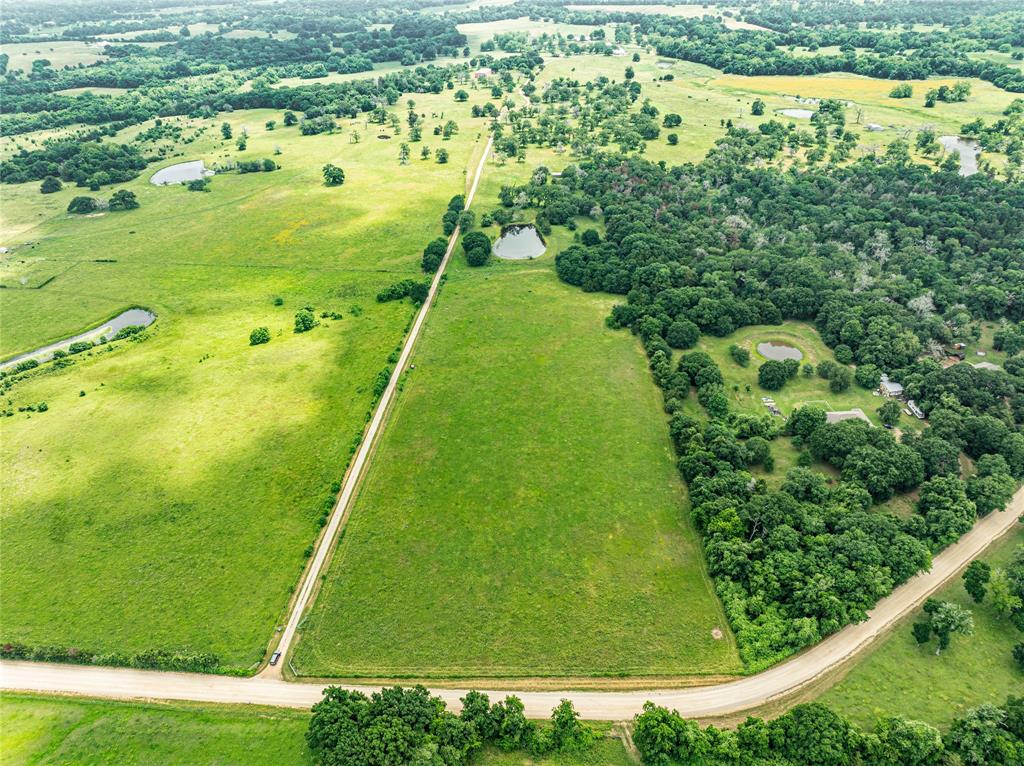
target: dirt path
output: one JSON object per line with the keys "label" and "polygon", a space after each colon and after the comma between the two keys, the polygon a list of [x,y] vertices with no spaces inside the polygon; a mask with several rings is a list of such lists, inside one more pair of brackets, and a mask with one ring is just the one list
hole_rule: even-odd
{"label": "dirt path", "polygon": [[[546,718],[562,698],[570,698],[584,719],[621,721],[633,717],[647,700],[678,710],[686,717],[710,717],[749,709],[792,693],[849,660],[948,581],[1018,522],[1024,509],[1024,490],[1017,491],[1008,510],[987,515],[956,543],[934,558],[932,569],[901,586],[876,606],[865,622],[848,627],[801,654],[762,673],[736,681],[703,687],[641,691],[539,691],[518,693],[530,717]],[[0,685],[1,689],[74,694],[117,699],[167,699],[217,703],[244,703],[276,706],[309,707],[320,698],[323,685],[295,683],[265,676],[246,679],[220,676],[22,662],[0,662]],[[466,690],[437,688],[434,692],[456,709]],[[505,692],[489,690],[492,699],[500,699]],[[371,691],[372,687],[350,687]]]}
{"label": "dirt path", "polygon": [[[281,678],[292,647],[298,626],[310,603],[340,530],[347,519],[355,492],[380,433],[389,407],[394,397],[398,383],[406,369],[414,346],[419,336],[428,313],[434,301],[444,272],[458,241],[461,229],[457,226],[450,237],[444,257],[431,282],[427,297],[417,314],[387,386],[378,403],[355,456],[345,477],[342,488],[323,534],[319,539],[297,596],[292,603],[287,622],[276,648],[281,654],[282,660],[275,666],[267,665],[259,675],[264,678]],[[493,134],[487,141],[465,200],[465,208],[469,210],[493,143]]]}

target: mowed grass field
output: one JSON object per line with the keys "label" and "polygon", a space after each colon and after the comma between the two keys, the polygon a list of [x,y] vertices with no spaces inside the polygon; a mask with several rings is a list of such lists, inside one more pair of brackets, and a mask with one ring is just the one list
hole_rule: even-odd
{"label": "mowed grass field", "polygon": [[[5,408],[48,402],[46,413],[19,413],[0,422],[0,469],[4,476],[1,639],[129,654],[151,648],[216,652],[226,667],[245,669],[259,660],[305,563],[304,551],[318,535],[318,518],[342,474],[373,399],[373,382],[402,338],[414,310],[407,302],[377,304],[375,294],[396,280],[418,276],[422,244],[439,233],[439,217],[451,195],[464,190],[466,167],[482,149],[477,122],[444,95],[416,97],[427,117],[426,144],[440,148],[430,129],[441,111],[464,122],[461,134],[444,144],[452,154],[448,165],[419,161],[398,165],[398,139],[378,140],[379,127],[347,123],[339,134],[300,138],[297,127],[267,131],[263,123],[282,114],[263,111],[225,115],[237,135],[247,126],[250,137],[246,153],[219,138],[219,119],[177,159],[275,158],[283,168],[272,173],[217,175],[208,194],[148,184],[155,165],[128,185],[142,202],[139,210],[88,217],[69,217],[62,212],[78,188],[40,196],[37,183],[3,187],[4,211],[5,245],[17,245],[2,263],[58,275],[40,290],[14,287],[0,291],[3,331],[0,348],[4,357],[94,325],[133,303],[148,307],[159,316],[146,342],[78,358],[74,367],[19,383],[6,397]],[[292,333],[294,312],[306,305],[341,315],[304,334]],[[325,161],[347,170],[343,188],[326,188],[320,174]],[[267,325],[273,338],[267,346],[249,347],[249,331]],[[364,137],[358,145],[349,142],[355,129]]]}
{"label": "mowed grass field", "polygon": [[[1012,646],[1021,641],[1021,635],[1007,618],[1000,618],[987,599],[976,605],[963,588],[962,579],[958,576],[935,596],[941,600],[954,602],[972,611],[975,625],[974,636],[955,636],[949,648],[936,657],[934,640],[924,647],[917,646],[911,632],[911,625],[920,615],[919,611],[903,622],[837,684],[821,696],[820,700],[865,726],[873,726],[877,716],[896,715],[944,726],[973,707],[986,703],[1000,703],[1010,694],[1020,695],[1024,689],[1024,674],[1017,668],[1011,655]],[[980,557],[995,569],[1007,565],[1015,548],[1024,544],[1024,527],[1018,526]]]}
{"label": "mowed grass field", "polygon": [[[0,766],[27,766],[41,764],[87,766],[114,764],[121,766],[194,766],[201,763],[222,766],[305,766],[313,762],[304,737],[310,716],[306,711],[248,706],[205,706],[180,703],[133,703],[44,696],[5,694],[0,707],[0,726],[5,744],[0,749]],[[619,738],[605,737],[586,754],[563,754],[535,760],[522,752],[504,753],[486,748],[473,761],[478,766],[628,766],[633,763]],[[594,724],[601,731],[608,733],[608,724]]]}
{"label": "mowed grass field", "polygon": [[[496,262],[482,269],[469,269],[459,254],[429,320],[405,383],[314,608],[304,624],[294,663],[299,674],[313,676],[571,676],[729,674],[742,670],[732,638],[706,573],[699,543],[688,522],[685,491],[676,472],[659,394],[649,377],[642,349],[631,335],[606,329],[603,322],[614,298],[583,293],[557,280],[552,255],[569,242],[563,229],[551,236],[548,254],[532,262]],[[516,173],[514,164],[496,171],[481,195],[478,214],[495,206],[496,181]]]}

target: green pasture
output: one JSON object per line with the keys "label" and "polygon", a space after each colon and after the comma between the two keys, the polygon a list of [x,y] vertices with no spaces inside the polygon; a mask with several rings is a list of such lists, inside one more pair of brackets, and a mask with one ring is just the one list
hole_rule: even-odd
{"label": "green pasture", "polygon": [[77,40],[22,43],[3,43],[0,47],[0,53],[7,53],[10,57],[7,69],[30,72],[34,61],[42,59],[48,60],[52,69],[57,70],[67,66],[90,65],[103,59],[103,47],[97,44]]}
{"label": "green pasture", "polygon": [[[313,762],[304,738],[309,719],[308,711],[250,706],[208,706],[184,703],[135,703],[21,694],[4,694],[0,708],[0,727],[5,745],[0,749],[0,766],[33,766],[43,764],[85,766],[193,766],[198,763],[225,766],[303,766]],[[611,737],[609,724],[591,724],[607,735],[585,754],[558,754],[535,760],[521,752],[505,753],[489,748],[476,755],[475,766],[628,766],[634,763],[618,738]]]}
{"label": "green pasture", "polygon": [[[37,183],[3,187],[5,240],[15,246],[0,262],[2,321],[1,354],[8,356],[94,325],[131,305],[147,306],[159,316],[143,343],[121,343],[81,356],[71,368],[39,374],[8,391],[3,405],[17,413],[0,421],[0,469],[6,478],[3,511],[3,640],[129,653],[151,648],[215,652],[227,667],[244,669],[259,660],[281,617],[319,528],[316,524],[372,403],[374,380],[400,342],[414,310],[407,302],[377,304],[375,293],[396,280],[419,276],[420,249],[440,231],[439,217],[451,195],[464,189],[466,168],[482,149],[482,125],[445,95],[415,97],[428,120],[424,143],[438,149],[443,141],[430,133],[441,112],[460,121],[462,132],[446,143],[452,159],[443,165],[414,158],[407,167],[397,161],[399,138],[378,140],[390,130],[352,120],[337,134],[300,138],[297,128],[280,128],[281,114],[266,111],[223,114],[237,135],[247,126],[250,138],[245,153],[220,137],[218,118],[180,159],[219,160],[272,157],[282,165],[277,172],[217,175],[208,194],[149,184],[154,165],[135,181],[96,194],[106,196],[117,188],[133,189],[141,202],[139,210],[76,218],[62,212],[78,188],[40,196]],[[292,333],[294,312],[305,305],[338,314],[305,335]],[[323,186],[320,166],[331,161],[345,168],[348,180],[340,189]],[[249,331],[267,325],[273,338],[267,346],[249,347]],[[31,289],[49,269],[58,274],[44,288]],[[44,400],[45,413],[17,412]],[[272,132],[263,126],[274,117],[280,126]]]}
{"label": "green pasture", "polygon": [[[863,659],[859,661],[841,681],[821,696],[820,700],[864,726],[872,726],[877,716],[898,715],[939,725],[948,725],[952,719],[981,704],[1002,702],[1009,694],[1020,695],[1024,685],[1024,674],[1015,665],[1011,653],[1013,645],[1021,641],[1021,634],[1009,621],[996,613],[987,599],[980,605],[974,603],[964,589],[962,579],[958,576],[937,594],[936,598],[957,603],[973,611],[975,634],[969,637],[956,636],[948,649],[936,657],[934,640],[924,647],[917,646],[911,632],[911,625],[919,616],[919,610],[902,622]],[[980,557],[995,569],[1008,563],[1015,547],[1024,544],[1024,528],[1018,526]]]}
{"label": "green pasture", "polygon": [[309,716],[305,711],[237,706],[204,706],[184,704],[130,703],[4,693],[0,710],[0,727],[3,731],[4,746],[0,749],[1,766],[28,766],[36,764],[147,766],[192,766],[200,763],[227,766],[298,766],[312,763],[304,738]]}
{"label": "green pasture", "polygon": [[[777,114],[777,110],[802,106],[796,98],[835,98],[852,103],[846,110],[847,126],[861,135],[853,158],[880,151],[895,139],[907,139],[912,147],[916,131],[929,126],[942,135],[958,133],[961,125],[980,116],[988,122],[997,120],[1015,96],[981,80],[971,80],[972,94],[965,103],[939,104],[931,110],[923,106],[925,90],[956,81],[947,77],[911,82],[915,95],[909,99],[892,99],[887,96],[896,82],[841,73],[806,76],[758,76],[727,75],[704,65],[667,58],[627,45],[628,53],[640,52],[641,61],[633,63],[629,57],[587,55],[549,59],[538,79],[538,87],[560,76],[585,81],[602,75],[621,82],[626,66],[632,67],[642,87],[641,99],[650,98],[663,115],[670,112],[681,114],[683,125],[673,129],[662,128],[659,138],[647,143],[645,157],[674,164],[699,161],[725,132],[724,121],[731,120],[734,125],[751,129],[772,118],[812,131],[811,121]],[[759,97],[767,104],[764,116],[751,115],[752,102]],[[671,132],[678,134],[679,145],[668,146],[667,135]],[[880,124],[884,129],[876,132],[866,130],[868,124]],[[669,73],[675,78],[670,81],[660,80]],[[935,158],[918,157],[921,161],[932,162]]]}
{"label": "green pasture", "polygon": [[[536,260],[469,269],[458,255],[432,314],[316,604],[306,620],[294,661],[299,674],[317,676],[557,676],[727,674],[741,670],[732,638],[704,568],[699,541],[687,521],[685,492],[676,472],[659,393],[650,380],[641,346],[627,333],[608,330],[602,322],[615,298],[584,293],[557,280],[552,255],[567,244],[570,234],[561,229],[550,237],[548,254]],[[488,191],[524,170],[513,163],[494,172],[481,194],[478,213],[496,206]]]}

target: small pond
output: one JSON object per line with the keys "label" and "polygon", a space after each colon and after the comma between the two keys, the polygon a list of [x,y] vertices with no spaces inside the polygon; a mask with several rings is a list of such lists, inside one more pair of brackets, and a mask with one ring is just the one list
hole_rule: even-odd
{"label": "small pond", "polygon": [[938,140],[946,151],[959,153],[960,163],[960,175],[969,176],[978,172],[977,160],[981,150],[978,142],[972,139],[963,139],[958,136],[941,136]]}
{"label": "small pond", "polygon": [[537,229],[531,224],[516,224],[503,227],[501,236],[494,246],[494,253],[498,258],[517,260],[530,259],[538,257],[546,251],[546,244]]}
{"label": "small pond", "polygon": [[163,168],[155,173],[150,179],[151,184],[157,185],[180,184],[214,175],[214,171],[206,169],[202,160],[179,163]]}
{"label": "small pond", "polygon": [[123,312],[109,321],[82,333],[17,356],[0,363],[0,370],[12,367],[25,360],[32,359],[42,362],[52,359],[55,351],[60,350],[66,351],[72,343],[83,341],[94,343],[103,338],[110,340],[123,328],[131,326],[137,326],[148,327],[156,319],[156,315],[146,309],[133,308]]}
{"label": "small pond", "polygon": [[810,119],[815,113],[813,110],[797,108],[787,108],[785,109],[778,110],[778,113],[790,117],[804,119]]}
{"label": "small pond", "polygon": [[757,346],[757,350],[760,355],[768,359],[782,361],[791,359],[799,361],[803,358],[802,352],[797,348],[772,341],[759,343]]}

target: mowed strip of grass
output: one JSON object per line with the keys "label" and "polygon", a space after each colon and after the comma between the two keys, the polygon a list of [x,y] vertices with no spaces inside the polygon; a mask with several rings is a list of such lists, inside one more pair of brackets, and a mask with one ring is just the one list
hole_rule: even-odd
{"label": "mowed strip of grass", "polygon": [[310,715],[304,711],[236,706],[208,707],[184,704],[132,703],[27,695],[4,694],[0,708],[0,727],[3,731],[4,746],[0,749],[0,763],[4,766],[26,766],[30,764],[117,764],[121,766],[191,766],[198,764],[261,766],[299,766],[313,762],[303,737]]}
{"label": "mowed strip of grass", "polygon": [[[392,130],[348,120],[339,134],[301,137],[296,128],[264,129],[281,112],[239,111],[229,116],[237,136],[245,126],[250,135],[246,153],[220,138],[219,120],[178,159],[273,158],[283,166],[275,172],[215,176],[208,194],[149,184],[154,167],[128,185],[142,202],[139,210],[88,217],[63,215],[69,198],[84,191],[73,187],[42,196],[36,183],[4,187],[5,223],[39,219],[30,244],[15,249],[4,259],[29,259],[60,274],[43,288],[0,290],[3,330],[0,348],[7,355],[89,327],[136,303],[158,314],[146,342],[78,356],[74,366],[19,383],[5,397],[16,416],[0,419],[0,468],[3,478],[0,640],[130,655],[148,649],[215,653],[226,668],[248,669],[263,656],[319,530],[318,523],[373,401],[374,381],[399,343],[415,309],[406,301],[377,304],[375,294],[396,280],[423,277],[418,265],[423,244],[440,233],[440,215],[451,196],[464,189],[464,170],[483,145],[467,105],[453,105],[451,94],[413,96],[427,116],[428,146],[442,146],[430,133],[441,112],[463,123],[462,133],[445,143],[451,162],[398,162],[399,141],[375,138]],[[341,315],[302,335],[293,334],[293,314],[304,305]],[[343,166],[348,176],[343,188],[324,187],[320,168],[328,161]],[[270,328],[270,344],[250,348],[249,332],[260,325]],[[46,401],[44,413],[17,412],[17,408]]]}
{"label": "mowed strip of grass", "polygon": [[[819,699],[864,726],[872,726],[879,716],[896,715],[944,726],[970,709],[984,703],[1000,703],[1010,694],[1020,695],[1024,689],[1024,674],[1015,665],[1011,652],[1013,645],[1021,641],[1021,635],[1007,618],[998,616],[987,599],[976,605],[964,589],[962,579],[958,576],[934,597],[940,600],[953,602],[971,610],[974,618],[974,635],[967,637],[955,636],[949,648],[936,657],[934,641],[922,647],[917,644],[911,633],[911,623],[919,617],[919,611],[903,622],[836,685]],[[1007,565],[1016,546],[1024,545],[1024,528],[1018,526],[980,558],[995,569]]]}
{"label": "mowed strip of grass", "polygon": [[630,334],[608,330],[603,324],[614,298],[582,293],[556,279],[551,255],[567,243],[560,242],[542,260],[469,269],[458,255],[422,338],[417,355],[313,611],[305,623],[295,662],[299,674],[315,676],[561,676],[723,674],[741,671],[734,643],[704,568],[700,546],[688,523],[686,495],[675,469],[665,419],[640,346]]}
{"label": "mowed strip of grass", "polygon": [[[0,749],[0,766],[43,764],[143,766],[194,766],[199,763],[221,766],[304,766],[313,762],[304,737],[310,717],[307,711],[246,706],[206,706],[181,703],[135,703],[29,695],[4,694],[0,707],[0,727],[5,745]],[[505,753],[487,747],[474,758],[475,766],[627,766],[633,763],[619,738],[605,737],[588,752],[580,754],[557,754],[536,760],[521,752]],[[600,731],[608,733],[609,724],[593,724]]]}

